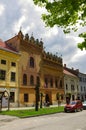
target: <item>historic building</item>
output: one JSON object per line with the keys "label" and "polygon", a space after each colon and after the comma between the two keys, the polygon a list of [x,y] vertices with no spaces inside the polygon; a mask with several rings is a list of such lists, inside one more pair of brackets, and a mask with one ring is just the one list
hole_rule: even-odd
{"label": "historic building", "polygon": [[86,100],[86,74],[84,74],[80,72],[78,72],[79,82],[79,91],[78,96],[82,101]]}
{"label": "historic building", "polygon": [[79,88],[79,78],[75,75],[64,68],[64,72],[63,70],[64,74],[64,83],[65,97],[67,101],[67,98],[69,98],[69,100],[74,100],[78,98]]}
{"label": "historic building", "polygon": [[3,91],[7,91],[8,92],[10,97],[10,101],[13,106],[16,105],[14,106],[18,106],[19,93],[19,89],[18,76],[18,63],[20,56],[20,54],[14,49],[10,47],[4,42],[3,43],[0,39],[0,93],[5,92]]}
{"label": "historic building", "polygon": [[78,77],[79,82],[77,88],[78,92],[77,96],[79,100],[80,98],[82,101],[86,100],[86,74],[79,72],[79,69],[70,68],[69,69],[66,65],[65,63],[64,68],[65,70],[73,74]]}
{"label": "historic building", "polygon": [[42,92],[43,98],[43,102],[50,102],[50,104],[58,102],[57,101],[57,94],[60,93],[58,94],[62,97],[59,99],[63,100],[64,96],[63,79],[63,67],[62,58],[55,55],[50,54],[49,52],[45,52],[42,40],[38,41],[40,40],[34,38],[33,35],[30,38],[27,33],[25,36],[24,36],[20,30],[18,34],[19,35],[17,35],[6,41],[6,44],[21,54],[21,56],[18,63],[19,63],[19,70],[18,68],[19,76],[19,102],[21,106],[24,105],[34,105],[35,103],[35,89],[37,82],[37,80],[40,80],[40,88],[39,90],[41,94]]}

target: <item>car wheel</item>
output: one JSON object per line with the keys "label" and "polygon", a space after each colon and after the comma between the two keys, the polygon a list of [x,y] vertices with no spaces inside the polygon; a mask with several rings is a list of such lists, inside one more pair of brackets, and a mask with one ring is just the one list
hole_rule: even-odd
{"label": "car wheel", "polygon": [[76,112],[77,112],[77,109],[73,110]]}
{"label": "car wheel", "polygon": [[83,109],[84,108],[79,109],[82,111]]}

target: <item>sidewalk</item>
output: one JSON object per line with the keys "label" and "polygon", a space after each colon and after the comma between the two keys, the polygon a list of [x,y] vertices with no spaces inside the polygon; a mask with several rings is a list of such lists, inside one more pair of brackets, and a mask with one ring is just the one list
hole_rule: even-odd
{"label": "sidewalk", "polygon": [[[10,109],[9,110],[26,110],[31,109],[35,109],[35,107],[18,107],[12,108],[13,107],[9,108]],[[58,107],[58,105],[51,105],[48,107]],[[6,111],[8,108],[2,108],[2,111]],[[62,106],[64,106],[64,104],[59,105]],[[44,108],[47,106],[42,106]],[[40,108],[40,107],[39,106],[39,108]]]}

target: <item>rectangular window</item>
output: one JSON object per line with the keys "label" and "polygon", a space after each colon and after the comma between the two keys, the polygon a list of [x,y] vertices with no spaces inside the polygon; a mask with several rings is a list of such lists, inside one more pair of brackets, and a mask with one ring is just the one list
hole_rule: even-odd
{"label": "rectangular window", "polygon": [[15,67],[16,65],[16,63],[15,62],[11,62],[11,66]]}
{"label": "rectangular window", "polygon": [[14,92],[10,92],[10,102],[14,102],[15,100],[14,101],[15,97],[15,93]]}
{"label": "rectangular window", "polygon": [[1,60],[1,64],[6,64],[6,60]]}
{"label": "rectangular window", "polygon": [[4,70],[0,70],[0,80],[5,80],[6,75],[6,71]]}
{"label": "rectangular window", "polygon": [[28,102],[28,94],[26,92],[24,95],[24,102]]}
{"label": "rectangular window", "polygon": [[16,81],[16,73],[15,72],[11,72],[11,81]]}

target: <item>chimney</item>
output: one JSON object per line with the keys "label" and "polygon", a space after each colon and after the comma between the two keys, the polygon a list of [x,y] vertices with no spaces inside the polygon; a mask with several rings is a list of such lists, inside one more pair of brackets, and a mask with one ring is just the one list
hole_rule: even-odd
{"label": "chimney", "polygon": [[72,69],[73,70],[74,70],[73,66]]}
{"label": "chimney", "polygon": [[77,72],[79,72],[79,69],[76,69]]}

